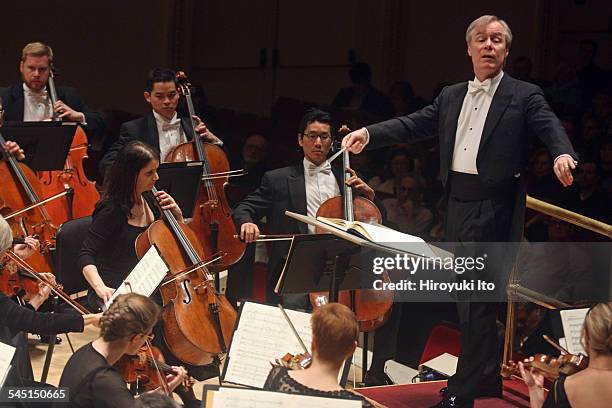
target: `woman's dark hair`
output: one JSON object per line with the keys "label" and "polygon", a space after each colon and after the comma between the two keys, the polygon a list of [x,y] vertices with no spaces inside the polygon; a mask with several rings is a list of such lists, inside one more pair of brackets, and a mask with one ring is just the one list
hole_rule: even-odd
{"label": "woman's dark hair", "polygon": [[160,161],[159,153],[152,147],[141,141],[132,141],[127,144],[119,151],[116,159],[110,170],[109,174],[105,180],[105,191],[104,198],[111,200],[120,205],[125,214],[129,217],[131,209],[134,204],[134,192],[139,172],[152,160]]}
{"label": "woman's dark hair", "polygon": [[394,158],[400,156],[404,156],[408,158],[409,162],[407,168],[407,172],[410,173],[415,170],[414,160],[413,156],[408,149],[401,147],[399,148],[392,148],[388,151],[384,169],[383,180],[386,180],[394,178],[391,167],[391,163]]}

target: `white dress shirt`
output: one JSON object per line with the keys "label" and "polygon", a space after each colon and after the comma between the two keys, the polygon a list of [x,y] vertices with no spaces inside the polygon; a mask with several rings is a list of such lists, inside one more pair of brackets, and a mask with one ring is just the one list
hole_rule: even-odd
{"label": "white dress shirt", "polygon": [[[318,167],[307,159],[303,158],[307,209],[307,215],[314,218],[321,204],[328,199],[340,195],[340,189],[333,173],[331,170],[331,166],[328,159]],[[315,233],[315,227],[309,224],[308,229],[309,233]]]}
{"label": "white dress shirt", "polygon": [[31,89],[23,82],[24,100],[24,110],[23,121],[37,121],[52,120],[52,110],[51,103],[46,87],[40,91],[35,91]]}
{"label": "white dress shirt", "polygon": [[473,174],[478,174],[476,160],[485,123],[488,112],[495,93],[503,75],[503,70],[498,75],[491,79],[487,79],[482,83],[476,78],[468,84],[468,91],[464,99],[458,121],[454,149],[451,166],[451,170],[458,172]]}
{"label": "white dress shirt", "polygon": [[153,110],[159,137],[160,155],[162,162],[165,162],[165,158],[172,149],[178,145],[187,141],[184,130],[182,128],[181,121],[178,117],[176,112],[171,120],[166,119]]}

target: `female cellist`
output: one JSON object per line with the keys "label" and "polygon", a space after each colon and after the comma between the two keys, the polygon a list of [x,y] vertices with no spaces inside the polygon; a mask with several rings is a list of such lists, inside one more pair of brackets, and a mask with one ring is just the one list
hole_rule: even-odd
{"label": "female cellist", "polygon": [[[129,391],[123,378],[113,366],[124,354],[135,354],[153,335],[153,329],[160,316],[160,307],[147,297],[133,293],[118,296],[100,320],[100,337],[76,351],[70,358],[64,368],[60,381],[60,387],[69,387],[69,397],[73,407],[133,407],[135,403],[134,398]],[[174,374],[167,377],[168,390],[172,391],[186,380],[187,372],[183,367],[173,367]]]}
{"label": "female cellist", "polygon": [[[139,141],[131,141],[120,150],[105,180],[105,194],[94,210],[92,224],[82,246],[78,261],[85,277],[92,289],[88,295],[88,300],[92,308],[96,310],[105,302],[138,262],[135,247],[136,238],[150,226],[161,214],[157,207],[148,203],[143,194],[148,195],[158,179],[159,154],[151,146]],[[161,191],[155,194],[154,198],[163,210],[169,210],[180,222],[183,218],[181,211],[172,197],[165,192]],[[167,363],[177,365],[182,364],[170,351],[163,340],[161,324],[155,328],[156,336],[154,344],[161,349]],[[200,380],[210,377],[206,368],[188,367],[192,376]],[[179,394],[184,401],[191,397],[180,390]],[[161,304],[158,293],[154,293],[154,300]]]}
{"label": "female cellist", "polygon": [[526,369],[523,363],[519,363],[520,372],[529,390],[531,408],[579,408],[583,407],[594,408],[609,407],[612,403],[612,360],[612,302],[598,304],[591,308],[587,313],[582,330],[584,347],[587,352],[589,359],[587,368],[575,374],[568,376],[561,375],[554,383],[546,398],[544,391],[544,374],[535,368]]}

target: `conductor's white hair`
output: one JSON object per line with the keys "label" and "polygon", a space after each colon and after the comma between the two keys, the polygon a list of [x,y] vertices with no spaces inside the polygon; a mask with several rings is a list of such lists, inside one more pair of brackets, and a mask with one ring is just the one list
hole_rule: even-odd
{"label": "conductor's white hair", "polygon": [[471,39],[472,33],[476,27],[483,25],[487,25],[493,22],[497,22],[501,25],[505,32],[504,33],[506,41],[506,48],[510,50],[510,44],[511,46],[513,36],[510,28],[506,22],[498,17],[493,15],[483,15],[471,22],[466,31],[466,41],[469,46],[469,44]]}
{"label": "conductor's white hair", "polygon": [[0,214],[0,253],[5,251],[10,248],[11,248],[13,239],[12,232],[10,227],[6,220]]}

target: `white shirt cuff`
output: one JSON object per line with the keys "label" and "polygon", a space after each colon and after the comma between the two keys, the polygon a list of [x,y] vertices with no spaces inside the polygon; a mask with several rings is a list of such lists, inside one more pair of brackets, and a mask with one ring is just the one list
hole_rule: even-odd
{"label": "white shirt cuff", "polygon": [[577,161],[573,159],[573,157],[571,155],[567,154],[562,154],[558,156],[554,159],[553,165],[557,160],[562,157],[568,157],[572,159],[577,165]]}
{"label": "white shirt cuff", "polygon": [[369,131],[368,131],[366,127],[364,127],[365,132],[366,136],[366,141],[365,139],[364,147],[369,143],[370,139]]}

